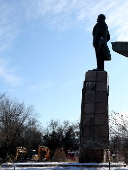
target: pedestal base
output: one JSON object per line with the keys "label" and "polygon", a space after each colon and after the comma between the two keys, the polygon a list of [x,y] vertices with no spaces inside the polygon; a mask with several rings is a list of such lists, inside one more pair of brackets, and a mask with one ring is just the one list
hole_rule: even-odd
{"label": "pedestal base", "polygon": [[109,95],[108,79],[107,72],[105,71],[93,71],[89,70],[91,71],[86,72],[86,75],[85,80],[83,85],[82,94],[81,114],[80,131],[80,157],[79,162],[82,163],[96,162],[99,163],[106,162],[106,150],[108,150],[109,146],[109,136],[108,115],[108,93]]}
{"label": "pedestal base", "polygon": [[106,161],[106,150],[104,149],[82,149],[81,154],[79,160],[80,163],[87,163],[92,162],[101,163]]}

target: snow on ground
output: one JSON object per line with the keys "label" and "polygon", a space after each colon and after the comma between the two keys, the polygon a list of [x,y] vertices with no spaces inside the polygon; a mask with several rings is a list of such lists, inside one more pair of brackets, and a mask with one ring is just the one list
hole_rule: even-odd
{"label": "snow on ground", "polygon": [[[83,165],[81,166],[85,165],[83,166],[89,165],[93,165],[91,166],[97,165],[96,163],[92,163],[88,164],[84,163],[85,164],[75,163],[57,163],[59,162],[52,163],[48,163],[44,162],[46,163],[18,163],[14,164],[8,163],[2,164],[1,168],[0,169],[1,170],[124,170],[128,170],[128,166],[126,167],[119,167],[119,166],[124,164],[122,163],[111,163],[110,165],[110,169],[109,168],[107,163],[105,164],[99,164],[105,167],[78,167],[78,166]],[[45,167],[33,167],[35,165],[45,165]],[[19,167],[17,166],[19,165],[23,165],[28,166],[28,165],[32,167]],[[64,166],[68,164],[70,166]],[[112,167],[112,166],[116,166],[117,167]],[[9,166],[11,167],[6,167]],[[106,167],[104,166],[108,166]]]}
{"label": "snow on ground", "polygon": [[[34,168],[30,167],[26,168],[19,168],[19,167],[14,170],[110,170],[108,169],[110,168],[101,167],[103,168],[93,168],[79,167],[46,167]],[[112,170],[128,170],[128,167],[124,168],[113,168],[115,167],[109,169]],[[13,168],[0,168],[0,170],[13,170],[15,169]]]}
{"label": "snow on ground", "polygon": [[[105,167],[97,168],[93,168],[79,167],[39,167],[41,168],[37,167],[39,168],[29,167],[24,168],[26,167],[21,168],[23,167],[19,168],[21,167],[16,167],[15,170],[109,170],[108,166],[107,168]],[[112,167],[112,168],[109,169],[112,170],[128,170],[128,167],[124,168],[125,167],[121,168],[115,167],[117,168]],[[1,168],[1,170],[14,170],[14,168]]]}

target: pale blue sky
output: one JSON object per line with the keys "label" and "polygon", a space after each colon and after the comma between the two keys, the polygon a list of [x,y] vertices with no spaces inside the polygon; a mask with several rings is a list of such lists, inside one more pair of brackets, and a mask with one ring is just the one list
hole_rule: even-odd
{"label": "pale blue sky", "polygon": [[[34,105],[35,109],[39,114],[39,120],[44,125],[52,119],[67,120],[74,122],[80,118],[81,106],[81,92],[86,71],[96,68],[96,64],[95,53],[92,44],[92,29],[96,21],[98,14],[102,13],[106,15],[106,21],[108,25],[111,36],[111,41],[128,41],[128,1],[116,0],[36,0],[0,0],[0,81],[1,93],[6,92],[11,96],[15,97],[21,101],[23,101],[27,104]],[[109,97],[109,110],[112,110],[120,112],[128,112],[128,58],[120,55],[112,51],[110,42],[108,43],[112,56],[112,62],[105,62],[105,69],[109,75],[110,96]]]}

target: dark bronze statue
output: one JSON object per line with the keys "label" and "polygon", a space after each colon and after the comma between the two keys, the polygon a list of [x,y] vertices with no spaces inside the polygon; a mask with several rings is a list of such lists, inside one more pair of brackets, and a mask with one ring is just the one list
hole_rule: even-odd
{"label": "dark bronze statue", "polygon": [[93,33],[92,31],[93,37],[93,45],[95,49],[97,62],[97,69],[95,70],[104,70],[104,60],[111,60],[111,57],[109,49],[107,45],[107,43],[110,39],[110,35],[108,29],[108,27],[105,21],[106,17],[104,16],[106,15],[100,14],[97,19],[97,22],[93,29]]}

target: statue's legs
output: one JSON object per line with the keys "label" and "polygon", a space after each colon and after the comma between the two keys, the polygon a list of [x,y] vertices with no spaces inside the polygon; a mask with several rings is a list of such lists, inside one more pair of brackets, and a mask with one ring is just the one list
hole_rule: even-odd
{"label": "statue's legs", "polygon": [[102,52],[98,52],[95,48],[97,62],[97,69],[104,70],[104,58]]}

